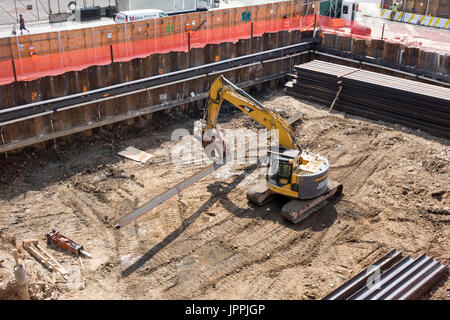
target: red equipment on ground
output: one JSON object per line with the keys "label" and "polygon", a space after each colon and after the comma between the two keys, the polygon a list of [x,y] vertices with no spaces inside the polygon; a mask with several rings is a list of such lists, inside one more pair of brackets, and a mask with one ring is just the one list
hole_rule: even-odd
{"label": "red equipment on ground", "polygon": [[91,254],[83,250],[83,246],[78,244],[69,238],[63,235],[57,231],[53,229],[51,229],[53,230],[47,233],[46,232],[47,242],[48,244],[52,246],[60,248],[63,250],[73,253],[78,256],[81,254],[87,257],[91,258],[92,256]]}

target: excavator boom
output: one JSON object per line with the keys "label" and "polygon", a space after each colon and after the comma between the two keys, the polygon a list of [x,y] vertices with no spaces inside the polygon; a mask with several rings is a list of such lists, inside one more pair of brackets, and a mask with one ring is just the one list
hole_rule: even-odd
{"label": "excavator boom", "polygon": [[281,147],[292,149],[299,149],[295,143],[292,129],[285,119],[279,115],[267,109],[259,102],[244,91],[222,76],[219,76],[212,84],[210,90],[208,100],[208,106],[204,115],[205,125],[204,130],[215,129],[218,116],[223,100],[226,100],[258,122],[270,130],[275,129],[278,134],[279,143]]}

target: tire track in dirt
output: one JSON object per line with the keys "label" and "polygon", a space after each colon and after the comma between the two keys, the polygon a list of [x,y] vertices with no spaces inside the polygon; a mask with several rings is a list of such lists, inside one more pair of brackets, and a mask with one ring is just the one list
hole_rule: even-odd
{"label": "tire track in dirt", "polygon": [[[96,270],[109,260],[114,256],[114,237],[113,230],[108,228],[107,224],[102,218],[100,210],[106,206],[104,203],[94,200],[90,201],[91,197],[81,197],[79,191],[71,190],[65,194],[61,201],[74,214],[73,219],[66,220],[61,228],[56,228],[71,238],[83,244],[86,249],[92,254],[93,258],[89,259],[84,262],[85,266],[88,270]],[[101,237],[94,231],[91,230],[101,230]]]}
{"label": "tire track in dirt", "polygon": [[[166,278],[171,274],[171,278],[176,279],[176,275],[178,272],[173,266],[175,262],[192,259],[192,258],[196,253],[196,251],[203,250],[206,248],[211,246],[216,247],[221,247],[225,248],[225,255],[229,257],[233,256],[232,249],[228,247],[225,240],[218,240],[218,238],[221,238],[221,234],[210,233],[214,236],[214,240],[206,239],[202,239],[201,243],[196,243],[195,247],[190,249],[190,252],[186,255],[182,257],[172,257],[172,260],[167,262],[163,267],[157,267],[147,271],[152,273],[152,277],[158,278],[160,274]],[[205,270],[202,274],[198,275],[193,274],[190,278],[197,279],[198,283],[204,282],[204,279],[210,277],[210,273],[216,272],[219,270]],[[179,246],[183,247],[183,239],[179,239],[170,245],[167,249],[169,251],[179,251],[172,247]],[[235,223],[231,223],[229,231],[233,230],[233,233],[237,232]],[[172,284],[164,283],[164,287],[172,287],[177,288]],[[226,231],[228,228],[226,225],[223,230],[225,230],[224,234],[231,233]],[[180,294],[184,294],[187,292],[186,289],[182,289]],[[246,229],[245,225],[249,225],[246,223],[239,229]],[[171,294],[172,296],[174,290],[171,290]],[[146,271],[144,274],[148,274]],[[222,269],[221,267],[218,269]]]}
{"label": "tire track in dirt", "polygon": [[[295,230],[288,236],[279,238],[278,246],[273,246],[269,253],[264,257],[266,258],[262,264],[255,270],[253,267],[253,273],[259,273],[258,269],[267,275],[272,278],[277,278],[279,273],[284,269],[307,263],[306,259],[312,257],[320,244],[323,240],[325,235],[328,231],[328,229],[317,231],[311,234],[310,228],[306,228],[299,232]],[[237,273],[229,279],[226,279],[226,282],[233,283],[241,276]],[[320,217],[315,216],[316,220],[320,220]],[[320,211],[316,213],[320,216]],[[288,228],[284,228],[285,231]],[[224,281],[225,279],[220,279]]]}
{"label": "tire track in dirt", "polygon": [[[145,222],[140,223],[135,222],[126,228],[114,231],[115,248],[121,264],[126,264],[129,257],[139,255],[142,244],[141,227],[145,228],[148,224]],[[127,214],[131,208],[135,208],[138,207],[139,201],[139,197],[134,195],[127,187],[118,186],[118,193],[123,200],[113,200],[112,205],[110,226],[112,229],[117,218],[117,214],[122,215]]]}
{"label": "tire track in dirt", "polygon": [[[313,234],[313,236],[306,239],[300,237],[289,243],[286,248],[278,258],[277,264],[271,263],[268,269],[268,273],[274,276],[279,274],[284,270],[294,268],[298,266],[309,264],[322,248],[326,248],[331,246],[336,241],[348,230],[348,226],[344,226],[343,228],[338,228],[335,233],[328,229],[326,229],[318,233]],[[297,246],[300,242],[305,243],[301,240],[306,240],[307,249],[301,246]],[[329,232],[333,234],[330,236],[326,234]],[[334,239],[329,240],[331,237]]]}
{"label": "tire track in dirt", "polygon": [[[382,170],[388,166],[389,161],[384,159],[382,156],[371,155],[367,156],[362,156],[351,161],[351,163],[340,165],[336,165],[331,168],[333,176],[338,177],[339,183],[344,184],[344,194],[351,196],[356,194],[377,171]],[[358,167],[358,171],[354,169]]]}
{"label": "tire track in dirt", "polygon": [[[176,230],[177,233],[179,233],[174,239],[169,241],[167,245],[164,244],[164,248],[166,246],[171,248],[171,250],[161,250],[156,248],[159,244],[149,251],[148,252],[151,256],[152,262],[156,261],[154,260],[164,261],[163,264],[167,266],[168,261],[179,260],[180,258],[177,254],[178,251],[186,252],[186,249],[183,250],[173,246],[173,241],[186,240],[185,235],[190,233],[184,233],[185,225],[180,222],[174,223],[171,221],[164,221],[161,223],[165,226],[169,225],[172,226],[179,226]],[[196,224],[194,223],[203,212],[208,209],[218,201],[218,197],[212,197],[203,204],[203,205],[198,208],[195,213],[187,219],[193,221],[188,222],[189,228],[193,228]],[[157,267],[154,263],[149,263],[153,266],[150,266],[148,261],[150,257],[144,257],[143,256],[144,260],[140,259],[139,266],[140,268],[144,267],[146,272],[153,272]],[[173,214],[173,215],[179,218],[179,214],[176,209]],[[213,232],[214,238],[217,238],[217,233]],[[171,206],[169,202],[174,200],[170,200],[167,202],[167,206]],[[172,251],[172,257],[168,256],[168,255],[170,251]],[[173,233],[169,234],[169,238],[173,237]],[[229,233],[225,227],[224,233]],[[190,252],[196,248],[189,248]],[[156,249],[156,253],[151,253],[154,249]],[[230,228],[232,230],[236,229],[234,226]],[[167,239],[162,241],[167,243]],[[240,181],[241,177],[236,181]],[[164,211],[164,208],[159,209]],[[190,219],[194,217],[195,220]],[[166,235],[169,232],[165,232]],[[197,244],[201,246],[201,243]]]}
{"label": "tire track in dirt", "polygon": [[[158,266],[152,263],[153,267],[149,267],[145,264],[146,269],[143,273],[147,275],[151,273],[153,277],[158,277],[159,272],[167,276],[171,273],[174,280],[176,272],[168,270],[173,263],[188,258],[194,254],[198,249],[215,242],[222,245],[225,243],[229,246],[234,244],[242,246],[241,241],[241,234],[247,234],[249,239],[257,239],[247,244],[251,247],[251,251],[244,252],[246,257],[240,257],[231,261],[226,261],[237,254],[233,254],[226,258],[222,263],[235,268],[239,268],[239,264],[234,263],[234,261],[247,260],[251,257],[256,257],[255,260],[265,259],[267,252],[267,248],[283,249],[285,243],[296,237],[296,231],[286,227],[285,224],[276,224],[271,221],[265,221],[256,215],[252,215],[252,220],[246,222],[237,216],[225,219],[211,227],[203,228],[203,232],[195,233],[195,239],[201,238],[201,243],[197,241],[195,245],[189,249],[191,252],[184,256],[173,255],[170,259],[165,262],[163,266]],[[198,283],[206,283],[208,278],[217,278],[215,274],[224,272],[222,266],[218,270],[210,269],[198,276]],[[184,240],[192,236],[185,237],[181,235],[177,240],[170,244],[166,249],[173,252],[180,251],[173,247],[179,246],[182,247]],[[184,294],[186,288],[178,288],[173,284],[168,285],[171,296],[176,296]],[[259,211],[264,215],[268,214],[263,211]],[[250,209],[243,211],[247,213]],[[179,294],[174,292],[179,290]],[[160,272],[162,267],[164,271]]]}
{"label": "tire track in dirt", "polygon": [[[254,298],[259,299],[263,297],[266,292],[270,291],[271,297],[275,298],[287,295],[286,288],[291,284],[280,275],[283,271],[291,269],[296,269],[301,266],[304,266],[310,263],[323,251],[327,252],[328,248],[333,246],[342,239],[347,236],[359,232],[350,227],[351,224],[339,225],[339,227],[331,226],[321,231],[317,232],[311,234],[310,229],[307,229],[292,238],[290,242],[286,242],[281,246],[275,248],[269,256],[260,264],[254,264],[242,273],[242,267],[240,268],[241,272],[237,272],[218,279],[213,280],[210,287],[197,292],[197,298],[211,294],[215,297],[214,291],[217,283],[220,283],[220,287],[223,292],[233,292],[235,284],[252,278],[256,281],[264,275],[267,282],[274,277],[276,280],[272,282],[272,286],[267,287],[263,290],[257,290],[253,292],[262,292],[261,296],[252,296],[244,295],[245,298]],[[320,224],[324,217],[320,217],[320,211],[314,216]],[[253,281],[250,281],[249,287],[252,288]],[[324,207],[323,210],[328,210]]]}
{"label": "tire track in dirt", "polygon": [[[223,281],[225,278],[234,277],[241,272],[249,268],[253,268],[257,265],[265,263],[269,256],[279,255],[290,250],[291,246],[295,245],[300,241],[297,230],[278,225],[265,221],[262,227],[266,231],[259,234],[261,235],[256,235],[260,229],[256,229],[255,232],[247,234],[251,238],[259,239],[252,245],[250,249],[241,250],[225,259],[214,264],[205,272],[198,276],[197,289],[193,288],[191,283],[190,285],[191,291],[194,295],[201,296],[205,294],[209,289],[213,288],[218,281]],[[170,295],[183,298],[186,290],[183,283],[171,290]],[[232,241],[239,238],[240,234],[232,236],[228,242],[226,238],[220,243],[239,243],[239,241]],[[268,229],[273,232],[267,232]],[[321,237],[319,233],[318,240]],[[287,258],[292,260],[291,256]]]}
{"label": "tire track in dirt", "polygon": [[[185,258],[201,247],[220,240],[216,239],[224,239],[225,236],[234,233],[238,233],[255,223],[251,221],[249,222],[239,218],[240,224],[230,220],[236,219],[233,216],[231,219],[227,219],[227,224],[220,223],[215,225],[213,230],[209,229],[204,233],[195,233],[195,240],[189,233],[183,233],[166,247],[166,250],[159,251],[156,255],[153,256],[151,260],[159,260],[164,262],[159,265],[156,262],[152,263],[149,261],[140,267],[146,269],[138,273],[150,274],[161,267],[165,267],[170,264],[177,262]],[[190,246],[186,246],[186,242],[189,242]],[[150,263],[154,266],[148,266],[147,263]]]}

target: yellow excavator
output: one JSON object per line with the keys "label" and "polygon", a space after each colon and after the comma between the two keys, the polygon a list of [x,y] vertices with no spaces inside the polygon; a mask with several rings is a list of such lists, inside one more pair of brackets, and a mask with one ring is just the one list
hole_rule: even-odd
{"label": "yellow excavator", "polygon": [[330,198],[341,194],[343,188],[341,184],[332,181],[328,178],[329,164],[327,159],[323,156],[302,150],[296,145],[291,127],[283,117],[267,109],[259,102],[221,75],[211,85],[206,108],[204,112],[202,132],[202,143],[204,148],[214,141],[207,133],[216,129],[218,115],[224,100],[229,102],[268,129],[278,133],[279,146],[270,150],[266,182],[257,185],[246,195],[249,201],[258,206],[268,202],[278,195],[287,197],[291,200],[284,205],[281,210],[282,216],[293,223],[297,223],[303,220],[324,206]]}

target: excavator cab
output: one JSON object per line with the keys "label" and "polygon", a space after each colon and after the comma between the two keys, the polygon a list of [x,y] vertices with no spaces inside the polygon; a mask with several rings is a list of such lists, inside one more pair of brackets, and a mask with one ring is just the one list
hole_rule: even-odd
{"label": "excavator cab", "polygon": [[289,149],[282,148],[281,152],[278,152],[271,150],[267,172],[267,181],[271,184],[279,187],[283,187],[287,185],[291,184],[294,165],[294,161],[297,155],[298,155],[298,151]]}
{"label": "excavator cab", "polygon": [[277,178],[276,180],[278,185],[283,186],[289,184],[291,179],[292,171],[292,160],[291,163],[283,161],[281,161],[280,160],[279,167],[277,174]]}

